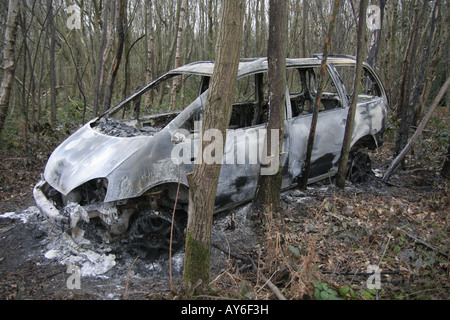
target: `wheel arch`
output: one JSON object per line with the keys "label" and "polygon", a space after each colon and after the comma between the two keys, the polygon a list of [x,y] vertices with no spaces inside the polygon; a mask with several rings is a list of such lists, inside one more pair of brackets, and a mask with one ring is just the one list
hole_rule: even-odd
{"label": "wheel arch", "polygon": [[352,146],[350,150],[351,152],[359,150],[364,149],[374,150],[381,146],[380,143],[379,139],[373,135],[365,135],[357,140]]}
{"label": "wheel arch", "polygon": [[152,207],[155,209],[159,208],[172,209],[172,211],[175,206],[177,210],[181,210],[187,212],[188,208],[189,196],[189,186],[182,182],[165,182],[152,187],[142,195],[150,199]]}

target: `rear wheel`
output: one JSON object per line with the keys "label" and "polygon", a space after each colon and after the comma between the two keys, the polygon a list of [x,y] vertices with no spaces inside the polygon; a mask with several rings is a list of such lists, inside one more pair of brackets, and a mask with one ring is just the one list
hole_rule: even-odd
{"label": "rear wheel", "polygon": [[171,241],[172,222],[171,217],[167,214],[154,210],[142,212],[132,224],[130,231],[129,242],[132,251],[144,259],[155,260],[161,257],[168,257],[170,248],[171,246],[173,252],[175,252],[181,248],[184,242],[183,239],[183,233],[178,226],[176,222],[174,222],[172,235],[172,239]]}

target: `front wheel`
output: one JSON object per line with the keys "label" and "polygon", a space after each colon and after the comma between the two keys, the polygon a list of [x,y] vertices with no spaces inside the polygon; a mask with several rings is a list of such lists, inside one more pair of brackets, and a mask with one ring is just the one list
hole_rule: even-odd
{"label": "front wheel", "polygon": [[[133,223],[130,229],[129,241],[131,250],[142,258],[144,259],[155,260],[161,257],[167,257],[171,248],[174,253],[184,245],[183,234],[175,221],[172,229],[172,221],[169,215],[163,213],[155,210],[152,210],[141,213]],[[171,237],[171,230],[172,232],[172,240]]]}

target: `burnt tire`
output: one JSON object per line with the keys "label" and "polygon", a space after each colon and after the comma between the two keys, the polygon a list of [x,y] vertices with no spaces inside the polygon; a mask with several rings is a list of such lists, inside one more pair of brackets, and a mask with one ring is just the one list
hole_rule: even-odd
{"label": "burnt tire", "polygon": [[353,152],[350,154],[349,161],[347,171],[347,179],[353,183],[363,183],[368,181],[373,174],[371,162],[369,155],[363,152]]}
{"label": "burnt tire", "polygon": [[[184,238],[183,233],[175,221],[172,229],[172,221],[169,215],[155,210],[141,212],[138,217],[133,222],[130,229],[129,239],[130,249],[142,259],[155,260],[168,257],[170,249],[171,247],[173,253],[179,250],[184,245]],[[172,232],[172,240],[171,237],[171,230]]]}

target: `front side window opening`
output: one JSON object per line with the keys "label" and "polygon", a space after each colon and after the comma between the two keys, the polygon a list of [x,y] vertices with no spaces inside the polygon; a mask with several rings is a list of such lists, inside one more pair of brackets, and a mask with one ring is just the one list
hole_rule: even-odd
{"label": "front side window opening", "polygon": [[237,129],[249,127],[262,124],[267,122],[268,112],[268,88],[267,73],[259,73],[257,74],[251,75],[238,79],[237,84],[236,100],[233,106],[229,127],[231,129]]}
{"label": "front side window opening", "polygon": [[127,103],[119,110],[109,115],[117,120],[134,119],[144,119],[147,117],[158,114],[170,112],[179,112],[191,104],[199,95],[207,89],[208,83],[201,76],[180,74],[162,80],[147,91],[135,97],[131,102]]}
{"label": "front side window opening", "polygon": [[[360,82],[360,86],[358,98],[359,101],[370,98],[378,97],[382,97],[382,91],[378,82],[368,70],[364,67],[361,75]],[[343,83],[344,83],[349,101],[351,104],[351,98],[353,93],[355,70],[355,66],[337,66],[336,68]]]}
{"label": "front side window opening", "polygon": [[[292,113],[293,117],[308,115],[312,113],[316,97],[318,93],[320,82],[320,67],[309,68],[301,68],[290,71],[288,75],[288,81]],[[322,95],[321,103],[319,106],[319,112],[321,112],[335,109],[342,106],[337,88],[327,68],[324,78],[324,87]]]}

